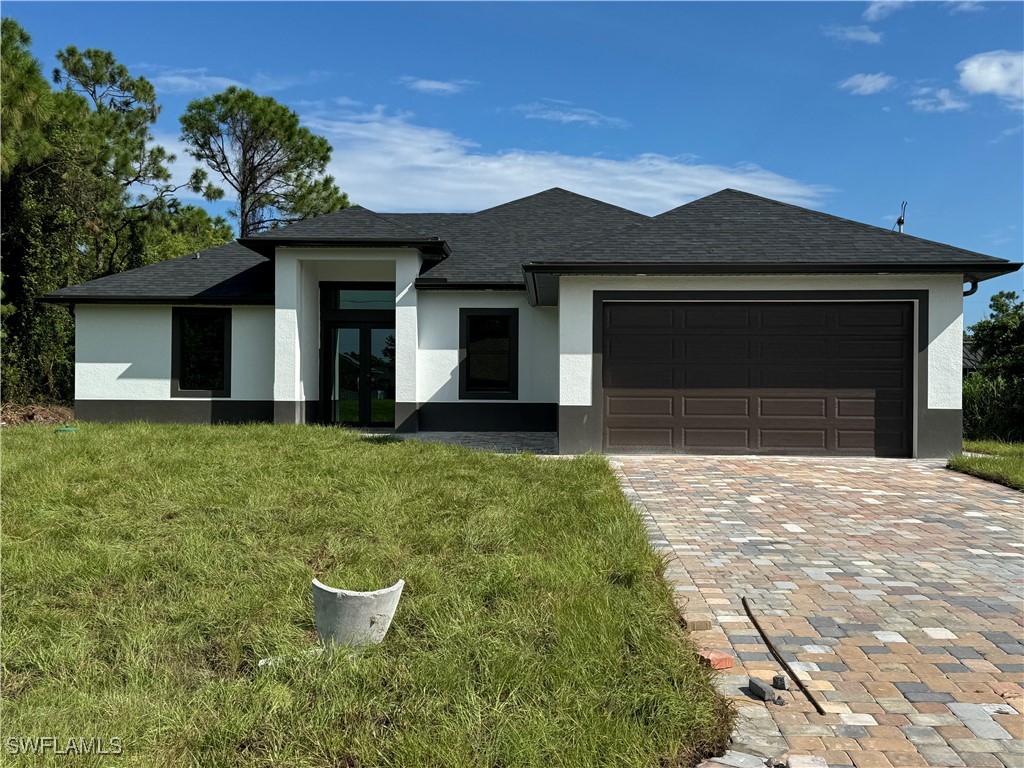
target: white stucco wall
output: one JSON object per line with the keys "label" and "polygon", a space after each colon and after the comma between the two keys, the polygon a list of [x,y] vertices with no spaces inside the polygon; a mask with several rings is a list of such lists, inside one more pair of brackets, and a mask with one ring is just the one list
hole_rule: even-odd
{"label": "white stucco wall", "polygon": [[[418,402],[454,402],[459,400],[459,308],[517,308],[519,320],[518,402],[555,403],[558,397],[558,340],[559,336],[558,307],[530,307],[524,292],[500,291],[421,291],[418,297],[419,352],[417,365],[418,377],[416,398]],[[475,403],[488,402],[474,398]]]}
{"label": "white stucco wall", "polygon": [[857,275],[801,276],[797,275],[667,277],[575,276],[561,278],[559,289],[559,404],[589,406],[592,398],[593,294],[595,290],[665,291],[670,290],[744,291],[847,290],[925,290],[929,291],[928,362],[928,394],[926,407],[933,409],[960,409],[962,390],[962,277],[958,274],[930,276],[902,275],[863,276]]}
{"label": "white stucco wall", "polygon": [[372,249],[278,248],[275,257],[274,363],[273,390],[275,400],[297,402],[316,400],[319,396],[320,303],[319,283],[334,281],[375,281],[396,283],[396,364],[398,371],[396,398],[399,402],[413,402],[415,397],[416,353],[416,292],[411,287],[420,269],[420,255],[415,249]]}
{"label": "white stucco wall", "polygon": [[76,342],[75,399],[122,400],[161,400],[170,398],[171,352],[171,308],[167,306],[116,306],[78,305],[75,309]]}
{"label": "white stucco wall", "polygon": [[[75,396],[79,400],[170,400],[170,388],[172,336],[172,308],[168,306],[120,306],[80,305],[75,308],[76,334]],[[273,347],[274,313],[273,307],[232,307],[231,327],[232,331],[231,400],[270,400],[273,395]]]}

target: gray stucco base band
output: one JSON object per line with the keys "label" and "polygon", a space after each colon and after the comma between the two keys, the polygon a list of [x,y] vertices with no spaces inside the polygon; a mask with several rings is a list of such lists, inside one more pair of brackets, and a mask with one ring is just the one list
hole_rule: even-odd
{"label": "gray stucco base band", "polygon": [[593,406],[558,406],[558,448],[560,454],[580,454],[590,452],[601,452],[603,448],[603,436],[601,407]]}
{"label": "gray stucco base band", "polygon": [[920,409],[918,413],[919,421],[917,427],[917,458],[946,458],[962,451],[963,431],[962,409]]}
{"label": "gray stucco base band", "polygon": [[226,423],[267,422],[274,420],[275,410],[274,403],[269,401],[216,400],[171,399],[167,400],[75,400],[75,417],[80,420],[110,423],[134,421],[146,421],[160,423],[194,423],[199,424]]}

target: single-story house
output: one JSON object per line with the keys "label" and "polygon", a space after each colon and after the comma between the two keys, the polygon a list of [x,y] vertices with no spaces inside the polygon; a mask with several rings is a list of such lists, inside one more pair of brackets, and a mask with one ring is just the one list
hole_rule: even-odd
{"label": "single-story house", "polygon": [[72,306],[76,319],[75,413],[83,420],[316,423],[415,431],[557,431],[560,451],[942,457],[960,449],[963,285],[1019,270],[1020,264],[727,189],[651,217],[557,188],[475,213],[381,214],[356,206],[196,253],[56,291],[47,299]]}

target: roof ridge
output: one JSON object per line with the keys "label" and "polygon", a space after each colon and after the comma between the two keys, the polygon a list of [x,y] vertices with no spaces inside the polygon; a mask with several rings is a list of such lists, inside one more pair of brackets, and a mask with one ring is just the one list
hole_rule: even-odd
{"label": "roof ridge", "polygon": [[606,207],[613,208],[637,215],[645,216],[645,214],[592,197],[570,190],[557,186],[556,186],[494,206],[477,211],[474,215],[484,214],[534,198],[554,192],[564,193],[580,199],[599,204]]}
{"label": "roof ridge", "polygon": [[[349,206],[348,209],[358,208],[381,220],[402,228],[407,230],[415,234],[425,234],[416,231],[406,225],[387,217],[386,215],[378,213],[364,206],[358,204],[354,206]],[[347,209],[340,209],[336,212],[347,210]]]}

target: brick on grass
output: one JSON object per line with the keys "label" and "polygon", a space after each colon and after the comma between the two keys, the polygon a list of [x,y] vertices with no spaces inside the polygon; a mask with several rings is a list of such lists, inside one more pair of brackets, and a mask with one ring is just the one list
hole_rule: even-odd
{"label": "brick on grass", "polygon": [[732,656],[723,652],[722,651],[699,651],[699,655],[704,663],[714,669],[719,670],[724,670],[733,668],[735,662]]}

